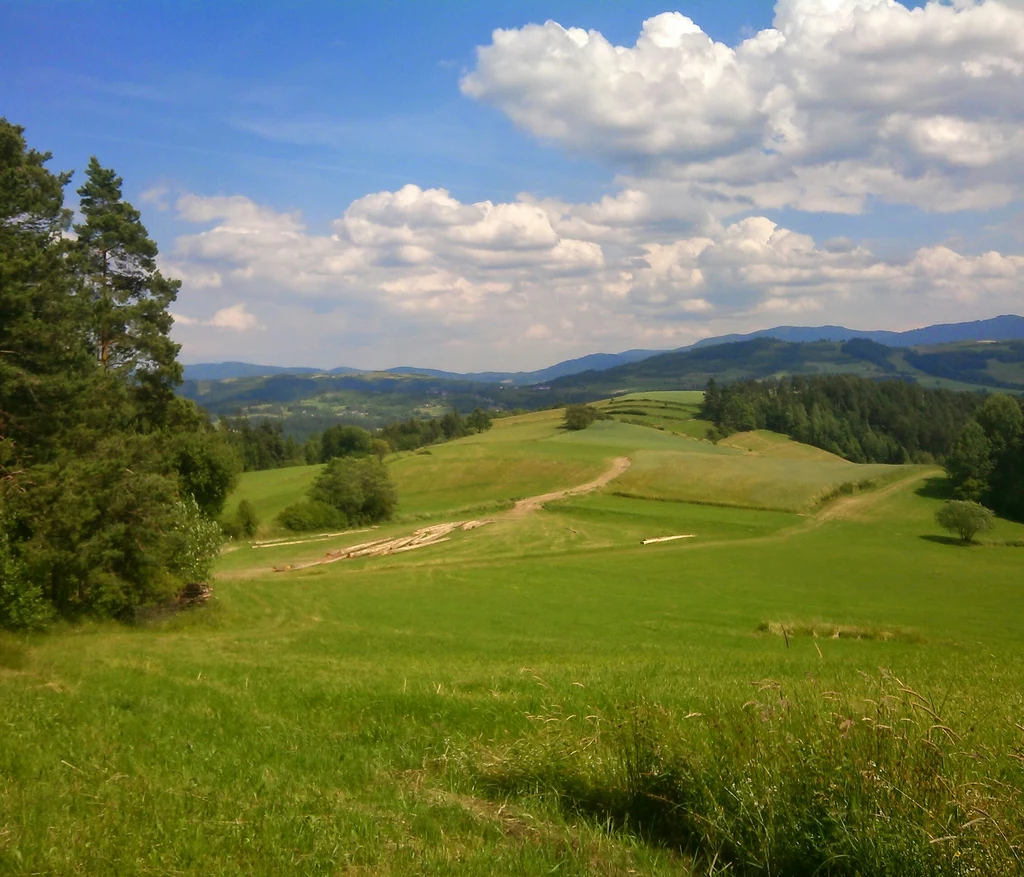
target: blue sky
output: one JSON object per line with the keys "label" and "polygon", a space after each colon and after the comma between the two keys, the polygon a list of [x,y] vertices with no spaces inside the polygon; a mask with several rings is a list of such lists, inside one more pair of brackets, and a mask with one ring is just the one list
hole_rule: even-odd
{"label": "blue sky", "polygon": [[1024,5],[1012,1],[907,9],[885,0],[660,3],[103,3],[8,2],[0,6],[0,113],[24,127],[31,146],[54,152],[53,167],[82,169],[92,154],[117,171],[161,250],[165,272],[183,278],[175,330],[186,362],[234,359],[274,363],[384,367],[401,363],[459,369],[537,367],[595,350],[677,347],[707,335],[773,325],[843,322],[868,328],[899,328],[1022,310],[1021,174],[1009,158],[1024,140]]}

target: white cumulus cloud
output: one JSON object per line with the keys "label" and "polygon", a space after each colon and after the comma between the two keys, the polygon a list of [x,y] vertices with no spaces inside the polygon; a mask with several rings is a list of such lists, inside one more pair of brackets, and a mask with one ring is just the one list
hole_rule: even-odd
{"label": "white cumulus cloud", "polygon": [[218,307],[207,319],[177,317],[176,332],[193,356],[215,337],[221,359],[253,328],[272,327],[275,346],[290,361],[382,367],[409,362],[453,368],[529,368],[601,349],[680,346],[709,335],[760,328],[781,320],[843,322],[856,328],[910,328],[923,323],[969,319],[1018,309],[1024,276],[1024,256],[991,252],[972,256],[943,245],[924,247],[900,259],[883,258],[864,245],[845,239],[819,241],[759,214],[724,223],[708,219],[685,234],[666,232],[647,196],[628,191],[592,204],[574,204],[528,197],[505,203],[463,203],[444,190],[406,186],[396,191],[373,193],[346,206],[325,234],[310,231],[297,213],[280,213],[246,198],[186,196],[179,201],[180,217],[208,227],[179,238],[166,268],[184,279],[179,304],[187,314]]}
{"label": "white cumulus cloud", "polygon": [[187,327],[207,327],[238,332],[245,332],[256,329],[263,328],[257,318],[247,310],[245,303],[240,303],[217,310],[209,319],[200,319],[177,313],[171,313],[176,326]]}
{"label": "white cumulus cloud", "polygon": [[494,32],[491,44],[479,48],[476,67],[461,80],[464,94],[495,105],[530,134],[573,151],[595,155],[624,170],[629,187],[663,203],[695,204],[720,216],[782,207],[850,213],[863,211],[870,198],[940,211],[998,206],[1020,197],[1024,180],[1018,159],[1024,140],[1024,3],[1000,0],[932,2],[914,10],[890,0],[778,0],[773,26],[732,47],[710,39],[692,19],[671,11],[646,20],[633,46],[615,46],[597,31],[563,27],[554,21]]}

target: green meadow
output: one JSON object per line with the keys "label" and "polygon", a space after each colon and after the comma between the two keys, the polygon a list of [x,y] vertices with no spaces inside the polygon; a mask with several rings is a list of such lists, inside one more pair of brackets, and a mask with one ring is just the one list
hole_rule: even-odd
{"label": "green meadow", "polygon": [[[562,431],[560,410],[499,420],[485,433],[390,459],[400,498],[399,517],[375,530],[277,546],[232,545],[223,553],[210,605],[130,624],[84,624],[37,636],[0,638],[0,874],[868,875],[1024,874],[1024,526],[1001,520],[978,546],[957,545],[933,523],[945,482],[938,467],[859,466],[769,433],[742,434],[713,445],[695,418],[700,394],[662,392],[623,397],[601,406],[613,417],[576,434]],[[491,522],[420,550],[275,572],[345,547],[437,523],[472,519]],[[250,499],[272,538],[276,512],[301,498],[317,466],[246,474],[231,501]],[[514,501],[591,482],[625,456],[631,466],[601,488],[518,513]],[[645,545],[642,540],[668,536],[688,538]]]}

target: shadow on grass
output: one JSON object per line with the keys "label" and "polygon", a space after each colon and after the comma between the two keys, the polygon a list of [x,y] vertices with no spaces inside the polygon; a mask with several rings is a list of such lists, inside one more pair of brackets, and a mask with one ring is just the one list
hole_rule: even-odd
{"label": "shadow on grass", "polygon": [[970,542],[965,542],[955,537],[929,534],[919,536],[923,540],[939,544],[968,548],[975,547],[1018,548],[1024,547],[1024,540],[977,540]]}
{"label": "shadow on grass", "polygon": [[926,479],[915,491],[917,495],[925,498],[943,500],[949,500],[953,498],[952,491],[952,487],[948,479],[943,476],[934,476]]}
{"label": "shadow on grass", "polygon": [[969,547],[976,543],[969,543],[955,537],[942,535],[924,534],[919,537],[923,540],[939,544],[961,547]]}

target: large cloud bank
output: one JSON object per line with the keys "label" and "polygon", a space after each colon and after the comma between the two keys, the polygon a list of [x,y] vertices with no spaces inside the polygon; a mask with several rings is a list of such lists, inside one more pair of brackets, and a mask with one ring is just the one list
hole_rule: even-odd
{"label": "large cloud bank", "polygon": [[570,149],[599,156],[643,180],[672,181],[691,198],[731,211],[789,206],[812,211],[860,212],[870,197],[943,211],[1005,204],[1021,195],[1019,156],[1024,145],[1024,7],[1003,2],[937,4],[911,10],[892,0],[779,0],[773,25],[733,48],[711,40],[693,21],[674,11],[647,20],[634,47],[612,46],[599,32],[563,27],[554,22],[495,32],[492,44],[478,50],[478,67],[462,80],[463,93],[495,105],[531,134]]}
{"label": "large cloud bank", "polygon": [[[295,214],[278,214],[245,198],[181,197],[177,206],[183,217],[211,224],[207,230],[180,238],[166,267],[219,308],[212,319],[185,318],[189,328],[252,330],[269,325],[297,337],[293,357],[338,347],[370,356],[369,365],[395,364],[395,357],[428,356],[466,368],[485,366],[490,355],[522,367],[603,347],[678,346],[736,325],[738,319],[757,326],[785,319],[899,325],[958,318],[969,304],[994,312],[1018,308],[1024,272],[1024,257],[989,253],[970,257],[943,246],[921,248],[906,259],[891,262],[845,240],[818,242],[760,216],[710,226],[693,235],[658,241],[644,224],[621,226],[621,213],[630,211],[618,202],[582,206],[573,211],[539,201],[462,204],[444,190],[409,187],[373,194],[351,203],[328,236],[312,234]],[[389,348],[372,339],[384,335],[394,338],[400,329],[409,336]],[[229,303],[241,296],[262,319]]]}
{"label": "large cloud bank", "polygon": [[180,196],[178,217],[204,228],[179,238],[166,264],[207,311],[182,318],[191,357],[222,353],[255,331],[277,338],[278,359],[384,366],[403,361],[457,368],[528,368],[598,349],[679,346],[710,334],[788,322],[830,322],[898,328],[1020,310],[1024,256],[994,252],[959,252],[953,245],[924,246],[893,260],[849,240],[821,240],[784,227],[766,215],[780,208],[852,214],[893,201],[927,211],[988,208],[1018,202],[1024,178],[1019,160],[1024,144],[1024,3],[960,2],[911,10],[889,0],[780,0],[773,26],[733,48],[713,41],[685,16],[669,12],[646,21],[634,46],[613,46],[599,34],[549,23],[496,32],[462,82],[463,93],[496,106],[531,134],[559,147],[599,157],[618,173],[617,191],[591,204],[573,204],[529,193],[505,203],[463,203],[444,189],[409,186],[368,195],[340,208],[328,234],[311,232],[298,213],[280,213],[244,197]]}

